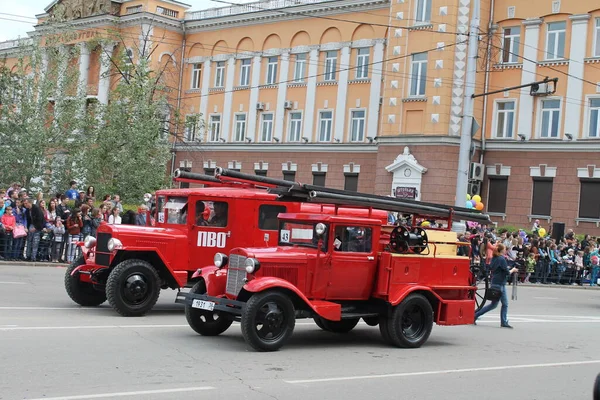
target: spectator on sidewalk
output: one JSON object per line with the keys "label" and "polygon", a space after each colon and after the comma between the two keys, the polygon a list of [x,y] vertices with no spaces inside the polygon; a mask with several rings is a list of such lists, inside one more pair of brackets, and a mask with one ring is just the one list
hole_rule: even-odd
{"label": "spectator on sidewalk", "polygon": [[27,236],[27,250],[26,260],[35,262],[37,259],[38,248],[41,237],[41,233],[44,228],[45,220],[42,209],[37,205],[33,204],[32,199],[26,199],[23,204],[26,209],[27,227],[29,232]]}
{"label": "spectator on sidewalk", "polygon": [[77,246],[76,242],[81,240],[81,232],[83,228],[83,223],[81,210],[75,208],[67,221],[68,243],[67,262],[72,263],[76,255],[77,251]]}
{"label": "spectator on sidewalk", "polygon": [[70,189],[66,191],[66,193],[65,194],[68,199],[72,200],[76,200],[79,198],[79,194],[77,190],[77,185],[76,181],[71,181],[70,184]]}
{"label": "spectator on sidewalk", "polygon": [[122,214],[124,210],[121,202],[120,195],[116,194],[117,195],[114,195],[112,203],[113,203],[113,207],[118,208],[119,212],[119,214]]}
{"label": "spectator on sidewalk", "polygon": [[119,209],[115,206],[113,209],[111,214],[108,219],[108,224],[121,224],[122,222],[122,218],[120,215]]}
{"label": "spectator on sidewalk", "polygon": [[10,260],[12,257],[13,236],[12,232],[14,228],[16,223],[16,219],[13,214],[11,206],[7,206],[4,214],[1,218],[1,223],[4,230],[3,251],[3,256],[6,260]]}
{"label": "spectator on sidewalk", "polygon": [[[23,229],[23,231],[27,232],[27,225],[26,210],[23,206],[23,200],[17,199],[13,210],[13,214],[15,217],[15,229],[19,224]],[[27,236],[17,237],[19,238],[13,236],[13,253],[10,258],[14,260],[22,260],[24,259],[23,255],[24,245]]]}
{"label": "spectator on sidewalk", "polygon": [[591,275],[590,286],[597,286],[597,280],[599,275],[600,269],[600,258],[597,256],[592,256],[591,259],[591,270],[592,268]]}
{"label": "spectator on sidewalk", "polygon": [[66,232],[65,226],[64,226],[60,217],[56,217],[55,224],[53,228],[54,237],[53,241],[52,258],[52,262],[58,262],[62,260],[62,252],[65,232]]}

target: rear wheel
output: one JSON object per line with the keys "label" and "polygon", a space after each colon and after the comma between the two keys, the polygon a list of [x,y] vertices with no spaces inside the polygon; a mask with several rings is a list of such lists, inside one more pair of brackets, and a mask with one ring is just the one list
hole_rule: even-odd
{"label": "rear wheel", "polygon": [[407,348],[416,348],[422,346],[427,340],[432,330],[433,322],[433,310],[431,305],[427,299],[421,294],[411,294],[398,305],[394,309],[391,316],[387,321],[389,337],[391,341],[395,346]]}
{"label": "rear wheel", "polygon": [[246,304],[245,310],[241,319],[241,328],[245,341],[254,349],[260,351],[275,351],[282,347],[289,339],[293,332],[295,325],[295,310],[291,299],[285,294],[279,291],[273,290],[252,295]]}
{"label": "rear wheel", "polygon": [[143,316],[156,305],[160,292],[160,279],[158,273],[149,262],[138,259],[128,259],[118,264],[111,272],[108,278],[106,286],[106,294],[110,305],[120,314],[124,316]]}
{"label": "rear wheel", "polygon": [[72,263],[67,269],[65,273],[64,282],[67,293],[72,300],[82,306],[98,306],[106,301],[106,296],[105,292],[97,290],[94,288],[92,283],[86,282],[82,282],[80,279],[80,274],[76,273],[72,276],[72,272],[78,267],[86,263],[82,255]]}
{"label": "rear wheel", "polygon": [[343,319],[339,321],[322,320],[325,330],[336,333],[347,333],[351,331],[357,324],[359,322],[359,318],[353,318],[351,319]]}
{"label": "rear wheel", "polygon": [[[231,325],[233,321],[229,316],[218,311],[208,311],[194,308],[186,304],[185,309],[185,313],[187,321],[191,328],[199,334],[205,336],[216,336],[226,331]],[[190,293],[199,294],[206,294],[206,285],[204,280],[201,280],[195,284],[190,291]]]}

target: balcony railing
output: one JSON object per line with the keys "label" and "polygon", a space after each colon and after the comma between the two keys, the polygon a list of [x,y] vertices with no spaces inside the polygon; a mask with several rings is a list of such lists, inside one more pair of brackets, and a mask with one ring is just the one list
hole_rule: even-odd
{"label": "balcony railing", "polygon": [[166,8],[159,6],[157,6],[156,10],[157,14],[163,15],[174,18],[178,18],[178,16],[179,12],[171,9]]}
{"label": "balcony railing", "polygon": [[21,46],[29,45],[33,43],[32,39],[14,39],[16,40],[12,40],[0,43],[0,50],[4,50],[14,48]]}
{"label": "balcony railing", "polygon": [[273,10],[296,6],[330,1],[332,0],[268,0],[264,1],[260,1],[239,5],[216,8],[198,11],[186,12],[185,15],[185,20],[198,20],[228,16],[255,12],[267,10]]}
{"label": "balcony railing", "polygon": [[126,14],[131,14],[138,13],[143,11],[143,5],[136,5],[138,6],[127,7],[126,10]]}

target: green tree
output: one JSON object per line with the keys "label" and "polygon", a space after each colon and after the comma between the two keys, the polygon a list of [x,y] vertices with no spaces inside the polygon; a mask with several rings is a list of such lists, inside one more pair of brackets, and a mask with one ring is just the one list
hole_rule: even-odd
{"label": "green tree", "polygon": [[69,62],[75,55],[76,49],[60,46],[51,46],[41,47],[38,41],[30,39],[21,41],[21,45],[16,49],[10,59],[0,60],[0,141],[4,149],[0,162],[4,184],[19,181],[31,190],[55,190],[64,188],[64,183],[72,178],[81,178],[82,169],[79,161],[81,148],[81,143],[78,139],[87,129],[89,119],[85,117],[85,97],[77,96],[78,68],[69,68]]}

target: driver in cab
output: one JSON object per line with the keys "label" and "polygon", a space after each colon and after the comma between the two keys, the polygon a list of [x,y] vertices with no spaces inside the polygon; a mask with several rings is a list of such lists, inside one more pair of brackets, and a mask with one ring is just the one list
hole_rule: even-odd
{"label": "driver in cab", "polygon": [[210,226],[221,227],[226,227],[227,223],[227,203],[217,202],[213,205],[214,209],[214,216],[210,219],[209,224]]}

